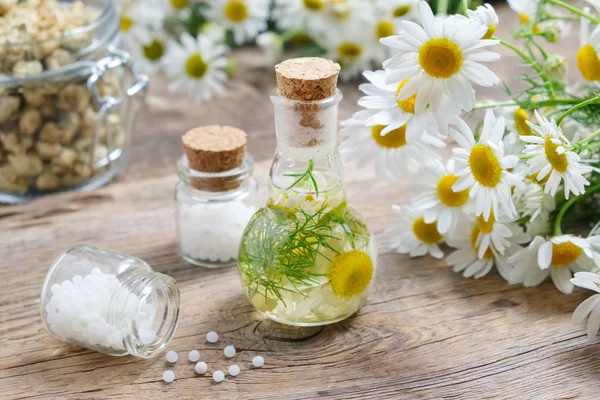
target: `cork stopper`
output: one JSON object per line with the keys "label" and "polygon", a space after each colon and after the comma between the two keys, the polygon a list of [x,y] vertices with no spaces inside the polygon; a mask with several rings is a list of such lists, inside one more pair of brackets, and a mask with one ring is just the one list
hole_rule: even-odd
{"label": "cork stopper", "polygon": [[[247,133],[235,127],[213,125],[198,127],[190,130],[183,135],[182,139],[189,166],[192,170],[209,173],[217,173],[232,170],[241,166],[245,160],[247,141]],[[196,189],[211,191],[223,191],[236,189],[241,183],[236,175],[231,177],[203,178],[196,177],[192,179],[192,184]]]}
{"label": "cork stopper", "polygon": [[336,93],[338,75],[340,71],[340,65],[329,60],[321,58],[311,57],[290,59],[275,66],[278,90],[280,95],[292,100],[311,101],[321,100],[332,96]]}

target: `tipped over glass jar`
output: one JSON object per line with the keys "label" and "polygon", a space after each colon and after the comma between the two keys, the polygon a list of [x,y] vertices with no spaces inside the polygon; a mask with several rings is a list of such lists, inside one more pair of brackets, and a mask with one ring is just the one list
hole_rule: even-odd
{"label": "tipped over glass jar", "polygon": [[155,272],[146,262],[134,257],[85,246],[78,246],[64,252],[55,260],[46,277],[41,296],[41,310],[43,323],[47,330],[60,340],[114,356],[132,355],[143,358],[153,357],[162,351],[171,340],[178,322],[180,298],[176,282],[169,276]]}
{"label": "tipped over glass jar", "polygon": [[121,43],[119,19],[112,0],[88,0],[69,2],[54,0],[23,0],[0,7],[0,203],[19,203],[47,193],[76,188],[82,190],[99,187],[113,179],[124,164],[135,117],[141,108],[148,78],[136,73],[132,67],[129,54],[119,49]]}
{"label": "tipped over glass jar", "polygon": [[275,107],[277,150],[271,169],[268,202],[253,216],[242,237],[238,264],[247,296],[256,309],[270,319],[286,324],[300,326],[313,326],[329,324],[345,319],[355,313],[366,300],[375,275],[377,253],[374,239],[359,213],[348,204],[343,184],[343,175],[336,140],[338,121],[338,106],[343,94],[335,88],[340,65],[318,58],[290,59],[276,66],[278,88],[271,93],[271,100]]}

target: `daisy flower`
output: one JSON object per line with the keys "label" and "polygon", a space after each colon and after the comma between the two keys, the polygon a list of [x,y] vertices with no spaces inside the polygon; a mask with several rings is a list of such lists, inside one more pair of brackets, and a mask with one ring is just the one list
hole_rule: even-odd
{"label": "daisy flower", "polygon": [[327,0],[275,0],[272,12],[272,17],[277,27],[282,30],[287,30],[299,28],[306,25],[311,33],[319,33],[324,31],[325,27],[325,18],[327,11]]}
{"label": "daisy flower", "polygon": [[561,235],[553,237],[547,241],[541,236],[535,237],[528,247],[521,250],[509,258],[509,262],[513,263],[515,267],[510,278],[510,283],[520,283],[527,287],[537,286],[550,276],[557,289],[563,293],[570,294],[573,289],[573,285],[570,281],[573,272],[590,271],[595,268],[592,258],[593,253],[588,240],[570,235]]}
{"label": "daisy flower", "polygon": [[554,197],[548,194],[544,193],[544,189],[542,185],[534,180],[526,179],[521,186],[515,188],[512,197],[518,211],[520,218],[527,218],[531,221],[535,221],[538,217],[547,220],[551,212],[553,212],[556,208],[556,203]]}
{"label": "daisy flower", "polygon": [[508,281],[513,268],[508,261],[508,257],[514,254],[521,249],[520,245],[529,241],[530,237],[522,232],[522,228],[515,224],[515,234],[511,236],[504,251],[500,253],[492,244],[482,252],[480,236],[482,232],[481,227],[481,220],[475,221],[471,221],[466,218],[460,226],[459,233],[454,236],[447,239],[447,244],[456,249],[445,260],[447,265],[452,266],[454,272],[462,272],[464,277],[468,278],[472,277],[476,279],[480,278],[488,274],[495,265],[502,277]]}
{"label": "daisy flower", "polygon": [[349,119],[342,122],[341,134],[345,139],[340,146],[340,152],[347,154],[349,159],[355,159],[359,168],[374,161],[377,174],[381,177],[388,176],[395,180],[408,174],[409,164],[422,164],[424,159],[435,159],[439,157],[432,149],[422,142],[409,143],[406,138],[406,126],[395,129],[385,135],[381,134],[386,127],[381,125],[367,126],[366,122],[370,115],[368,111],[364,110],[356,113]]}
{"label": "daisy flower", "polygon": [[529,23],[535,20],[536,15],[539,4],[539,0],[508,0],[508,3],[511,9],[518,14],[519,18],[522,23]]}
{"label": "daisy flower", "polygon": [[211,5],[207,12],[207,17],[227,29],[232,31],[234,41],[237,45],[241,45],[248,41],[253,39],[262,31],[266,30],[267,26],[267,20],[269,16],[269,6],[270,2],[267,0],[214,0],[209,4]]}
{"label": "daisy flower", "polygon": [[398,82],[410,79],[398,94],[398,99],[407,99],[416,93],[415,108],[417,112],[422,112],[428,105],[432,105],[445,94],[464,109],[470,110],[476,102],[472,83],[487,87],[495,85],[500,80],[493,72],[481,63],[497,61],[500,55],[490,52],[482,48],[499,43],[494,40],[481,40],[487,30],[486,26],[474,23],[467,18],[447,17],[434,17],[429,5],[424,1],[419,4],[422,27],[411,21],[400,21],[400,34],[380,40],[383,44],[397,51],[396,55],[384,62],[384,67],[389,73],[388,82]]}
{"label": "daisy flower", "polygon": [[136,0],[125,4],[121,7],[119,16],[120,20],[120,27],[121,33],[127,41],[133,40],[137,42],[148,43],[152,40],[152,32],[156,32],[162,29],[164,20],[167,14],[167,10],[161,0],[150,0],[146,1],[140,0]]}
{"label": "daisy flower", "polygon": [[170,81],[169,90],[187,92],[198,101],[207,101],[211,99],[213,94],[222,92],[224,88],[223,84],[228,79],[224,70],[228,62],[224,55],[228,49],[224,45],[215,42],[213,37],[201,34],[194,38],[188,34],[181,34],[180,42],[170,41],[167,47],[167,53],[164,57],[164,68]]}
{"label": "daisy flower", "polygon": [[477,217],[475,230],[472,232],[472,236],[478,249],[478,256],[482,259],[487,251],[492,249],[498,253],[504,255],[506,250],[511,247],[511,240],[519,244],[528,242],[532,239],[529,235],[524,233],[522,228],[517,222],[502,216],[497,219],[493,213],[492,213],[487,221],[481,215]]}
{"label": "daisy flower", "polygon": [[375,7],[378,13],[382,15],[386,15],[389,19],[397,23],[401,20],[406,20],[417,21],[419,17],[418,6],[420,0],[376,0]]}
{"label": "daisy flower", "polygon": [[412,143],[421,140],[437,147],[446,146],[437,133],[447,134],[449,124],[460,112],[460,108],[447,99],[440,104],[445,105],[435,112],[433,107],[428,107],[420,113],[416,113],[415,102],[416,95],[404,100],[398,100],[397,94],[408,80],[402,82],[398,84],[386,84],[386,72],[380,70],[373,72],[366,70],[363,74],[370,83],[361,85],[360,90],[367,95],[358,100],[358,104],[366,108],[372,112],[372,116],[367,121],[367,125],[383,125],[387,126],[382,132],[383,136],[389,132],[405,126],[408,143]]}
{"label": "daisy flower", "polygon": [[[580,48],[577,53],[577,62],[580,73],[587,81],[596,81],[600,80],[600,25],[596,26],[590,35],[590,21],[585,18],[581,18],[580,27]],[[589,12],[589,8],[586,8],[587,12]]]}
{"label": "daisy flower", "polygon": [[256,42],[259,47],[262,51],[268,61],[274,64],[281,58],[283,52],[283,48],[284,44],[280,36],[275,32],[269,31],[261,33],[257,38]]}
{"label": "daisy flower", "polygon": [[467,10],[467,14],[470,19],[479,23],[486,26],[487,30],[481,39],[489,39],[493,37],[496,31],[499,19],[493,7],[489,3],[484,5],[479,6],[474,10]]}
{"label": "daisy flower", "polygon": [[[589,316],[587,327],[587,332],[588,340],[592,340],[598,333],[600,329],[600,294],[595,294],[584,301],[577,307],[572,316],[572,321],[576,323],[581,323]],[[596,272],[577,272],[570,281],[573,285],[600,293],[600,275]],[[597,268],[600,264],[600,256],[595,252],[593,256]]]}
{"label": "daisy flower", "polygon": [[527,121],[531,121],[531,115],[527,111],[523,109],[518,106],[509,106],[507,107],[500,107],[494,110],[498,115],[504,117],[505,121],[506,128],[508,132],[517,132],[521,136],[531,135],[531,129],[527,122]]}
{"label": "daisy flower", "polygon": [[162,69],[164,56],[166,51],[168,40],[165,34],[161,31],[149,31],[142,36],[146,39],[144,40],[131,37],[127,44],[127,48],[130,52],[135,60],[135,64],[134,65],[137,70],[145,74],[150,74],[155,73]]}
{"label": "daisy flower", "polygon": [[463,210],[469,203],[469,188],[459,192],[455,192],[452,188],[454,184],[460,178],[454,172],[454,164],[451,159],[445,167],[440,161],[431,163],[420,170],[417,174],[419,178],[412,181],[411,190],[420,193],[412,199],[411,205],[417,210],[422,211],[425,223],[432,223],[436,221],[438,230],[441,234],[446,234],[455,231],[461,219],[465,217]]}
{"label": "daisy flower", "polygon": [[504,145],[502,141],[505,126],[503,117],[496,119],[492,110],[488,109],[486,112],[480,138],[476,143],[472,131],[464,121],[457,119],[458,131],[450,128],[450,134],[461,148],[453,148],[453,157],[456,163],[459,179],[452,188],[456,191],[461,191],[469,188],[471,197],[475,199],[476,216],[483,215],[484,220],[488,221],[491,214],[500,215],[499,206],[508,218],[515,218],[516,210],[511,198],[511,186],[521,186],[522,182],[519,177],[507,171],[519,165],[519,158],[514,155],[504,155]]}
{"label": "daisy flower", "polygon": [[346,81],[359,75],[364,71],[370,68],[373,61],[377,59],[377,49],[380,48],[373,38],[364,34],[364,25],[348,23],[344,25],[341,29],[333,30],[324,38],[318,41],[321,46],[326,49],[327,53],[326,57],[340,64],[341,68],[340,75],[340,79]]}
{"label": "daisy flower", "polygon": [[562,181],[564,181],[564,195],[568,200],[570,192],[578,196],[586,191],[584,187],[590,183],[581,175],[590,172],[592,167],[581,165],[579,155],[572,151],[567,150],[570,143],[554,120],[550,121],[535,111],[535,115],[539,125],[528,122],[534,133],[540,136],[521,136],[521,140],[527,143],[524,153],[534,156],[526,162],[530,165],[529,174],[536,174],[536,180],[541,181],[550,174],[545,185],[545,192],[555,195]]}
{"label": "daisy flower", "polygon": [[443,235],[437,230],[437,222],[429,223],[425,222],[422,213],[409,206],[393,205],[393,210],[400,216],[401,222],[387,229],[385,233],[391,239],[390,247],[400,254],[409,254],[411,257],[422,256],[429,254],[434,258],[441,259],[444,255],[439,246],[443,241]]}

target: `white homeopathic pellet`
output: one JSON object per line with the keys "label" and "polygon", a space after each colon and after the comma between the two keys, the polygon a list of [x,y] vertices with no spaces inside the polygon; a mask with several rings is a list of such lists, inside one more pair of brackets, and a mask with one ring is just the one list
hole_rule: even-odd
{"label": "white homeopathic pellet", "polygon": [[252,360],[252,364],[254,367],[259,368],[263,366],[264,364],[264,358],[261,356],[255,356]]}
{"label": "white homeopathic pellet", "polygon": [[225,376],[224,372],[220,370],[218,370],[213,373],[213,380],[217,382],[221,382],[224,380]]}
{"label": "white homeopathic pellet", "polygon": [[200,354],[197,350],[193,350],[189,352],[188,359],[192,362],[197,362],[200,358]]}
{"label": "white homeopathic pellet", "polygon": [[162,378],[164,382],[170,383],[174,381],[175,380],[175,376],[174,372],[170,370],[167,370],[163,372]]}
{"label": "white homeopathic pellet", "polygon": [[208,369],[208,367],[206,363],[204,362],[199,362],[195,365],[195,369],[196,373],[201,374],[201,375],[206,373]]}
{"label": "white homeopathic pellet", "polygon": [[168,351],[166,355],[166,358],[169,363],[175,363],[178,359],[178,353],[174,351]]}
{"label": "white homeopathic pellet", "polygon": [[227,345],[224,350],[224,354],[226,357],[231,358],[235,356],[236,352],[236,350],[234,346],[232,345]]}
{"label": "white homeopathic pellet", "polygon": [[230,375],[235,377],[235,376],[239,375],[240,371],[240,367],[237,365],[231,365],[228,370],[229,374]]}
{"label": "white homeopathic pellet", "polygon": [[215,343],[218,341],[219,337],[218,333],[213,331],[209,331],[206,336],[206,340],[210,343]]}

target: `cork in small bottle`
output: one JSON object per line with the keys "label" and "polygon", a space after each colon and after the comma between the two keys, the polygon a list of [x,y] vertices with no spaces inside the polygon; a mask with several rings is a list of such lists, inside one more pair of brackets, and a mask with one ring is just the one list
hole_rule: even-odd
{"label": "cork in small bottle", "polygon": [[[236,127],[211,125],[198,127],[190,130],[181,137],[190,169],[201,172],[210,173],[217,173],[229,171],[239,167],[244,163],[247,144],[247,134]],[[213,178],[195,177],[191,179],[192,186],[200,190],[215,192],[233,190],[240,186],[242,181],[237,175],[229,177],[217,177]]]}
{"label": "cork in small bottle", "polygon": [[[317,131],[321,130],[324,126],[319,119],[320,104],[313,102],[331,97],[336,93],[338,76],[340,71],[340,65],[330,60],[313,57],[288,59],[275,67],[279,95],[286,98],[299,101],[295,106],[295,110],[299,115],[299,126]],[[306,146],[316,145],[320,142],[319,135],[309,138],[295,138],[297,143],[302,143]]]}

